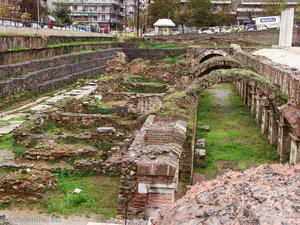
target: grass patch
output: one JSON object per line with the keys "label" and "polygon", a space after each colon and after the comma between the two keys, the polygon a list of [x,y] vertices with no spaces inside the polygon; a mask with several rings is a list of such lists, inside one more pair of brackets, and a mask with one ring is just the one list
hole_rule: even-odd
{"label": "grass patch", "polygon": [[0,210],[6,209],[8,206],[8,205],[1,203],[0,204]]}
{"label": "grass patch", "polygon": [[[105,220],[115,217],[116,213],[118,195],[119,177],[94,176],[87,174],[74,174],[61,172],[56,174],[58,181],[58,185],[59,191],[55,193],[51,193],[43,202],[43,207],[46,211],[46,212],[58,215],[60,214],[68,216],[94,213],[98,215]],[[82,192],[78,194],[72,194],[76,187],[82,190]]]}
{"label": "grass patch", "polygon": [[185,48],[188,46],[186,45],[180,45],[168,43],[153,43],[145,42],[141,42],[140,44],[139,42],[138,48],[143,49],[172,49]]}
{"label": "grass patch", "polygon": [[14,153],[15,153],[17,157],[21,156],[26,152],[27,148],[21,145],[15,143],[13,137],[12,133],[5,135],[2,137],[0,137],[0,151],[1,149],[6,150],[10,150]]}
{"label": "grass patch", "polygon": [[147,83],[136,83],[141,85],[134,85],[135,83],[128,83],[130,82],[123,84],[122,87],[123,88],[128,92],[141,93],[162,93],[166,91],[166,86],[163,84],[158,84],[150,83],[152,82],[145,84]]}
{"label": "grass patch", "polygon": [[180,54],[182,55],[169,56],[161,60],[160,61],[164,63],[170,64],[174,64],[175,63],[178,61],[183,60],[187,57],[186,56],[185,54]]}
{"label": "grass patch", "polygon": [[8,50],[11,51],[18,51],[29,50],[29,48],[21,46],[14,46],[16,47],[12,47],[12,48]]}
{"label": "grass patch", "polygon": [[[233,93],[229,95],[229,98],[216,98],[209,90],[205,90],[199,100],[198,116],[197,127],[205,124],[210,125],[210,132],[207,133],[202,131],[197,131],[197,138],[206,137],[206,168],[203,169],[195,168],[195,172],[204,173],[208,179],[214,178],[218,174],[217,161],[233,161],[237,162],[237,167],[241,170],[246,169],[247,165],[257,165],[265,163],[275,163],[279,162],[276,150],[276,147],[269,145],[267,135],[261,134],[260,127],[256,122],[254,117],[252,116],[249,108],[245,105],[232,84],[220,84],[214,87],[218,89],[229,90]],[[225,103],[225,106],[220,105],[221,103]]]}

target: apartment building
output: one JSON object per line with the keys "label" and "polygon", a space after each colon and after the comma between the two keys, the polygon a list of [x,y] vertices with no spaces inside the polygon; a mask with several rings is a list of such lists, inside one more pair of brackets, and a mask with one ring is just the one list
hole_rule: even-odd
{"label": "apartment building", "polygon": [[65,4],[69,8],[72,18],[76,22],[94,27],[98,30],[103,31],[105,26],[109,26],[108,27],[110,31],[117,30],[123,30],[125,25],[126,9],[126,5],[124,0],[52,0],[51,5],[48,1],[48,7],[51,9],[55,9],[59,4]]}

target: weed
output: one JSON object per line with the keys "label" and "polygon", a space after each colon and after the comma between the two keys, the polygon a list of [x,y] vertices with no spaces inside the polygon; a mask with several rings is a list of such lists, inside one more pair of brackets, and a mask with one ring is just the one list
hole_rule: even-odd
{"label": "weed", "polygon": [[26,151],[28,149],[23,146],[15,143],[13,137],[12,133],[9,134],[5,135],[2,137],[0,137],[0,150],[2,149],[9,150],[13,151],[18,157],[23,155]]}
{"label": "weed", "polygon": [[1,203],[0,204],[0,210],[2,210],[8,207],[8,205]]}
{"label": "weed", "polygon": [[[226,97],[216,99],[209,90],[205,90],[199,99],[198,116],[197,126],[207,124],[211,126],[211,131],[206,133],[202,131],[197,131],[197,138],[206,137],[206,169],[195,168],[195,172],[204,173],[207,178],[213,178],[219,173],[217,165],[218,161],[233,161],[237,162],[237,169],[244,170],[250,165],[258,165],[264,163],[271,163],[278,162],[278,159],[275,147],[270,145],[266,135],[261,134],[260,128],[256,123],[254,118],[251,114],[249,108],[245,106],[239,95],[235,90],[233,85],[229,84],[221,84],[214,86],[217,88],[223,90],[229,90],[232,92],[227,100]],[[220,104],[225,106],[220,108]]]}

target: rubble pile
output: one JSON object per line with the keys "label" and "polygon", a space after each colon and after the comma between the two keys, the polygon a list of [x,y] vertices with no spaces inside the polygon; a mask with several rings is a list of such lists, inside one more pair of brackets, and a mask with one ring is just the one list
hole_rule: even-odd
{"label": "rubble pile", "polygon": [[19,171],[8,174],[0,179],[0,203],[8,204],[14,202],[26,202],[31,201],[35,202],[42,198],[48,189],[55,188],[57,184],[57,180],[55,178],[50,172],[46,171],[42,171],[26,169],[22,169]]}
{"label": "rubble pile", "polygon": [[229,172],[213,180],[199,183],[192,187],[183,198],[179,200],[166,212],[162,212],[155,222],[156,225],[163,225],[212,224],[216,225],[221,224],[229,225],[258,224],[299,224],[300,200],[300,167],[295,166],[275,164],[273,165],[264,165],[241,172]]}

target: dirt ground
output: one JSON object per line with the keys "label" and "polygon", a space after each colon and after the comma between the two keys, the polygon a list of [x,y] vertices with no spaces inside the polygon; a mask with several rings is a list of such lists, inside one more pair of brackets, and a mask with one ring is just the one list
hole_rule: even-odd
{"label": "dirt ground", "polygon": [[10,209],[6,209],[4,210],[0,210],[0,214],[4,214],[12,224],[17,225],[69,225],[67,224],[74,225],[85,225],[89,222],[97,222],[97,219],[92,217],[91,218],[87,218],[84,216],[73,216],[68,218],[62,217],[55,217],[51,215],[46,214],[42,214],[36,209],[30,210],[16,209],[8,210]]}

